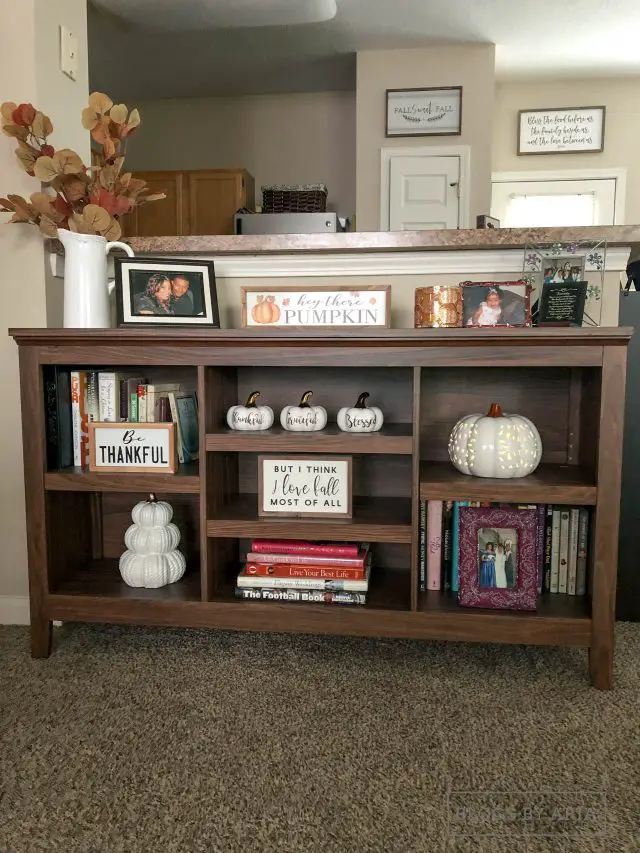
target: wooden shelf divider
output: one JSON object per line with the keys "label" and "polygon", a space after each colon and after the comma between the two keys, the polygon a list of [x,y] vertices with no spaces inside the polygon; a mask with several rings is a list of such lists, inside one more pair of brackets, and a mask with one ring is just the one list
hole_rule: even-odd
{"label": "wooden shelf divider", "polygon": [[324,453],[329,452],[359,454],[397,454],[412,455],[412,424],[383,424],[382,430],[374,433],[343,433],[335,424],[331,424],[321,431],[315,432],[290,432],[277,425],[265,431],[237,431],[226,428],[206,435],[206,451],[274,452],[301,453]]}
{"label": "wooden shelf divider", "polygon": [[180,466],[176,474],[152,473],[109,473],[91,472],[87,469],[74,467],[44,473],[44,483],[46,491],[127,492],[157,492],[161,494],[197,494],[200,488],[199,467],[197,461]]}

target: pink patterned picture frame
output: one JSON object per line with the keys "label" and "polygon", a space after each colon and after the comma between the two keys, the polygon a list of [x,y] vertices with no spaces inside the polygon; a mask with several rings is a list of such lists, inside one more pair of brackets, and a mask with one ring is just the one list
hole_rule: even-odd
{"label": "pink patterned picture frame", "polygon": [[[459,604],[464,607],[474,607],[495,609],[536,610],[538,588],[537,533],[537,510],[499,509],[478,507],[460,507],[460,521]],[[511,577],[496,586],[496,567],[491,571],[493,550],[490,545],[495,549],[511,554],[512,549],[516,556],[515,563],[510,569]],[[513,546],[507,538],[506,545],[489,542],[484,546],[487,550],[483,552],[478,544],[494,538],[499,543],[501,539],[501,532],[512,531]],[[504,572],[504,557],[499,571]],[[490,531],[494,531],[495,537],[490,536]]]}

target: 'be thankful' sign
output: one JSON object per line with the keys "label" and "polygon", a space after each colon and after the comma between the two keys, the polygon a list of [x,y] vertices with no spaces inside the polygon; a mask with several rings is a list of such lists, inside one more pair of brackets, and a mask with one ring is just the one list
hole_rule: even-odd
{"label": "'be thankful' sign", "polygon": [[175,473],[177,469],[175,438],[175,423],[126,424],[122,423],[89,423],[90,472],[124,472]]}
{"label": "'be thankful' sign", "polygon": [[316,456],[299,456],[282,458],[259,456],[258,461],[259,504],[257,513],[261,516],[298,516],[352,518],[352,457],[323,458]]}
{"label": "'be thankful' sign", "polygon": [[290,287],[260,288],[242,288],[242,326],[254,328],[267,327],[348,327],[367,326],[390,327],[391,286],[370,286],[353,289],[346,287],[331,287],[317,286],[302,290]]}

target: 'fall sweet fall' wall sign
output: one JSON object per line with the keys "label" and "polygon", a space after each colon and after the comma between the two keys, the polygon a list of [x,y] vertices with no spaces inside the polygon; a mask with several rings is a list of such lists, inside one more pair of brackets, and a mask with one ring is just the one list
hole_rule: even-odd
{"label": "'fall sweet fall' wall sign", "polygon": [[255,288],[242,288],[242,326],[254,328],[267,327],[348,327],[367,326],[390,327],[391,286],[369,286],[356,289],[336,286],[330,287],[319,286],[302,289],[291,287]]}

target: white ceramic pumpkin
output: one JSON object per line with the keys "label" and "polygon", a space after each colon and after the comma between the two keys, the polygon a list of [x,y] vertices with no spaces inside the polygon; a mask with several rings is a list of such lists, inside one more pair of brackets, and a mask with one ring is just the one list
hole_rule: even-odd
{"label": "white ceramic pumpkin", "polygon": [[175,582],[182,578],[186,569],[186,561],[184,556],[180,551],[175,550],[162,554],[142,554],[127,550],[120,558],[120,572],[126,584],[132,587],[159,588]]}
{"label": "white ceramic pumpkin", "polygon": [[327,412],[324,407],[311,405],[309,401],[313,395],[313,391],[307,391],[303,394],[298,406],[288,406],[283,409],[280,416],[281,424],[284,429],[290,431],[317,431],[321,430],[326,426],[327,420]]}
{"label": "white ceramic pumpkin", "polygon": [[449,455],[452,463],[462,473],[481,477],[504,478],[517,478],[526,476],[534,471],[539,465],[542,453],[542,444],[538,431],[532,422],[524,416],[503,414],[500,405],[492,402],[487,415],[473,414],[460,419],[454,427],[449,440]]}
{"label": "white ceramic pumpkin", "polygon": [[170,523],[173,513],[171,504],[157,501],[152,493],[147,501],[139,502],[132,510],[133,523],[125,533],[125,543],[128,550],[120,557],[119,566],[121,575],[126,584],[132,587],[158,588],[177,581],[183,576],[186,568],[186,561],[184,555],[176,549],[180,541],[180,532],[175,524]]}
{"label": "white ceramic pumpkin", "polygon": [[257,400],[260,395],[260,391],[254,391],[249,396],[245,404],[233,406],[228,410],[227,417],[227,424],[232,429],[242,431],[257,431],[269,429],[273,425],[274,419],[274,413],[271,407],[264,405],[257,405]]}
{"label": "white ceramic pumpkin", "polygon": [[354,432],[359,433],[379,431],[383,424],[384,418],[381,409],[377,407],[368,407],[366,401],[370,396],[367,392],[363,392],[358,398],[354,406],[350,408],[346,407],[339,410],[337,417],[337,423],[340,430],[347,432]]}

